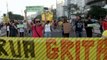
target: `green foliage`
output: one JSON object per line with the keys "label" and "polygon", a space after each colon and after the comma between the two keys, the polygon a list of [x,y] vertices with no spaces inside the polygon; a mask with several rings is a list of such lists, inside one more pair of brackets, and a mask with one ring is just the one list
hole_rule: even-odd
{"label": "green foliage", "polygon": [[90,12],[89,10],[88,15],[90,15],[95,18],[98,19],[101,17],[105,17],[103,16],[107,15],[107,9],[102,8],[99,6],[92,6]]}
{"label": "green foliage", "polygon": [[20,15],[16,14],[11,13],[13,12],[8,12],[9,18],[11,20],[24,20],[24,17]]}
{"label": "green foliage", "polygon": [[70,16],[74,14],[79,14],[77,13],[73,13],[79,11],[80,9],[78,5],[76,4],[69,4],[67,8],[69,9],[67,9],[68,11],[68,19],[70,19]]}
{"label": "green foliage", "polygon": [[41,19],[41,15],[39,15],[35,18]]}
{"label": "green foliage", "polygon": [[56,13],[56,9],[52,9],[53,15],[53,19],[56,19],[57,18]]}

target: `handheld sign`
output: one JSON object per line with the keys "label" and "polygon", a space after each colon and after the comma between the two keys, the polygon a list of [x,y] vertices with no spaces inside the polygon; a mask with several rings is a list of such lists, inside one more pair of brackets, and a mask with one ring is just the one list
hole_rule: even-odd
{"label": "handheld sign", "polygon": [[16,26],[19,28],[24,28],[24,24],[20,24]]}

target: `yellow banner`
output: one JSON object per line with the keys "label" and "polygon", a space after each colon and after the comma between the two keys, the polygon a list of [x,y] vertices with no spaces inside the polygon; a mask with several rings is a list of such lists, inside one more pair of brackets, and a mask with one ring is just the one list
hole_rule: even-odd
{"label": "yellow banner", "polygon": [[104,40],[100,38],[13,38],[4,37],[0,38],[0,60],[5,59],[16,60],[14,59],[23,60],[107,60],[107,40]]}

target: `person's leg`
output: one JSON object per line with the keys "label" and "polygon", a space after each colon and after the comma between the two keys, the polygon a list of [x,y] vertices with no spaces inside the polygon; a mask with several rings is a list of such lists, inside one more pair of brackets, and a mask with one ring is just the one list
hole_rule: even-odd
{"label": "person's leg", "polygon": [[24,36],[27,36],[28,34],[28,30],[26,29],[25,28]]}
{"label": "person's leg", "polygon": [[103,29],[101,25],[100,27],[100,29],[101,35],[103,33]]}
{"label": "person's leg", "polygon": [[79,37],[79,32],[78,31],[74,32],[76,33],[76,37]]}
{"label": "person's leg", "polygon": [[47,37],[48,37],[48,32],[45,32],[44,36]]}
{"label": "person's leg", "polygon": [[8,30],[7,32],[7,38],[8,36]]}
{"label": "person's leg", "polygon": [[21,37],[23,37],[23,32],[21,32]]}
{"label": "person's leg", "polygon": [[87,37],[92,37],[92,30],[88,30],[87,33]]}
{"label": "person's leg", "polygon": [[46,37],[49,37],[49,32],[47,32],[46,35]]}
{"label": "person's leg", "polygon": [[89,33],[88,35],[88,29],[86,29],[86,35],[88,38]]}
{"label": "person's leg", "polygon": [[63,28],[62,31],[62,37],[65,37],[65,34]]}
{"label": "person's leg", "polygon": [[28,30],[28,36],[32,37],[30,36],[32,36],[32,31],[30,30]]}
{"label": "person's leg", "polygon": [[22,37],[24,37],[24,32],[22,32]]}
{"label": "person's leg", "polygon": [[67,32],[66,37],[69,37],[69,33],[68,34]]}
{"label": "person's leg", "polygon": [[8,38],[10,34],[10,33],[8,30]]}
{"label": "person's leg", "polygon": [[87,37],[90,37],[90,33],[91,32],[87,31]]}
{"label": "person's leg", "polygon": [[21,38],[22,34],[20,31],[20,36]]}
{"label": "person's leg", "polygon": [[90,31],[91,30],[87,29],[86,30],[87,37],[90,37]]}
{"label": "person's leg", "polygon": [[64,32],[62,30],[62,37],[64,37]]}
{"label": "person's leg", "polygon": [[9,31],[7,31],[7,38],[9,35]]}
{"label": "person's leg", "polygon": [[51,37],[51,32],[49,32],[49,37]]}
{"label": "person's leg", "polygon": [[93,33],[92,34],[92,30],[90,30],[90,37],[92,37]]}
{"label": "person's leg", "polygon": [[67,34],[63,33],[63,37],[66,37],[66,35]]}
{"label": "person's leg", "polygon": [[69,33],[64,33],[64,37],[69,37]]}
{"label": "person's leg", "polygon": [[10,37],[12,37],[11,33],[9,36]]}
{"label": "person's leg", "polygon": [[80,38],[81,36],[82,38],[82,32],[78,32]]}

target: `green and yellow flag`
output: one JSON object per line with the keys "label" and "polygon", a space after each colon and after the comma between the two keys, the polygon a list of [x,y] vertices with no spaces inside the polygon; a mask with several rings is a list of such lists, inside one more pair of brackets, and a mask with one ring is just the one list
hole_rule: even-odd
{"label": "green and yellow flag", "polygon": [[8,16],[4,16],[3,19],[3,23],[8,23],[10,21]]}
{"label": "green and yellow flag", "polygon": [[53,13],[51,12],[44,12],[46,13],[42,13],[42,21],[52,21],[53,19]]}

